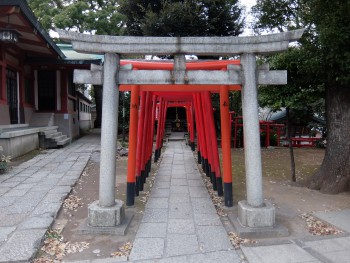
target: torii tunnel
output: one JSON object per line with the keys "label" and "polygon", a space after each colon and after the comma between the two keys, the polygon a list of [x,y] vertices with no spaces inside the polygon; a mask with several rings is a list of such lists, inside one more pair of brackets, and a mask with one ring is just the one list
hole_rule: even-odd
{"label": "torii tunnel", "polygon": [[[240,85],[203,85],[170,84],[166,85],[120,85],[120,91],[131,91],[129,139],[129,151],[127,181],[127,196],[126,205],[130,206],[134,204],[134,199],[142,189],[151,168],[152,151],[154,150],[154,161],[156,162],[160,156],[165,132],[166,112],[169,107],[184,107],[186,111],[186,118],[190,145],[193,151],[195,150],[195,138],[197,139],[198,163],[202,165],[203,170],[210,178],[213,188],[220,196],[224,195],[225,205],[229,207],[233,206],[232,185],[231,152],[230,145],[231,139],[228,90],[240,90]],[[186,70],[227,70],[228,65],[240,65],[240,60],[229,60],[225,61],[186,62]],[[223,172],[221,172],[216,130],[215,128],[211,94],[220,92],[221,133],[222,161]],[[174,62],[155,62],[121,61],[121,65],[132,65],[132,70],[174,70]],[[155,149],[153,149],[153,142],[156,121],[157,125]]]}

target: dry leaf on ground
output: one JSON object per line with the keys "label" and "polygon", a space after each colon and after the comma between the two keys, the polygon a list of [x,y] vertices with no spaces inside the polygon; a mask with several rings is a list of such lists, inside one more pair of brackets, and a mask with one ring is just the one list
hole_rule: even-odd
{"label": "dry leaf on ground", "polygon": [[83,206],[83,203],[81,202],[81,198],[78,198],[78,197],[74,195],[71,195],[67,198],[66,198],[63,204],[63,207],[65,211],[69,210],[70,211],[74,211],[78,208]]}
{"label": "dry leaf on ground", "polygon": [[111,257],[120,257],[124,256],[128,257],[130,254],[132,248],[132,244],[131,242],[127,242],[122,245],[122,246],[118,248],[118,251],[111,253]]}
{"label": "dry leaf on ground", "polygon": [[235,249],[237,249],[239,248],[241,244],[256,244],[257,242],[256,240],[248,239],[244,239],[240,237],[239,236],[239,235],[233,232],[229,232],[229,238],[231,242]]}
{"label": "dry leaf on ground", "polygon": [[304,219],[308,228],[309,232],[313,235],[323,236],[330,235],[336,235],[342,233],[343,233],[343,231],[327,223],[320,220],[319,220],[310,214],[308,213],[304,213],[300,215],[302,219]]}

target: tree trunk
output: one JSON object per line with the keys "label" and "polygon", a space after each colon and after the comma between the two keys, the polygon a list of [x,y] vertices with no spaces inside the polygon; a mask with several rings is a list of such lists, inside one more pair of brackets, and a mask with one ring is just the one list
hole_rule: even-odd
{"label": "tree trunk", "polygon": [[318,172],[311,178],[309,187],[312,189],[319,190],[324,193],[335,194],[349,190],[350,182],[350,86],[341,87],[334,85],[328,85],[326,89],[326,102],[327,134],[327,145],[324,159]]}
{"label": "tree trunk", "polygon": [[290,161],[291,167],[291,180],[292,182],[296,182],[295,163],[293,147],[292,143],[291,128],[292,125],[291,124],[290,111],[288,106],[286,109],[286,116],[287,132],[288,148],[289,146],[290,157],[291,163]]}
{"label": "tree trunk", "polygon": [[94,127],[97,128],[101,128],[102,114],[102,86],[98,85],[94,85],[93,88],[94,88],[94,92],[96,107],[96,119],[94,123]]}

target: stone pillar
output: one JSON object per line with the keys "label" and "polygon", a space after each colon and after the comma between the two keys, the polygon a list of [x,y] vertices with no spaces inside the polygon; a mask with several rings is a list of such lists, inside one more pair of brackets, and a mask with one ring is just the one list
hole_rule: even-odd
{"label": "stone pillar", "polygon": [[273,226],[275,220],[274,207],[263,200],[262,177],[262,171],[261,154],[258,107],[257,92],[257,82],[256,59],[254,54],[243,54],[241,57],[243,83],[242,88],[242,103],[243,119],[244,143],[246,179],[247,201],[239,201],[239,220],[244,226],[253,227],[258,227]]}
{"label": "stone pillar", "polygon": [[112,227],[120,224],[124,217],[124,207],[123,202],[119,200],[115,200],[115,188],[116,166],[116,152],[118,117],[119,88],[117,84],[120,58],[118,54],[106,53],[104,61],[103,90],[102,121],[101,134],[101,155],[100,170],[99,193],[99,200],[92,203],[89,206],[88,222],[90,226],[103,227]]}

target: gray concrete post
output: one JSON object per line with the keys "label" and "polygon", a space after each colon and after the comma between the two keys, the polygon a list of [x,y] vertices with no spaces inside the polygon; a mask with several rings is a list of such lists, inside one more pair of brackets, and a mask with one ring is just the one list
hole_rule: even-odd
{"label": "gray concrete post", "polygon": [[102,115],[101,138],[101,156],[100,171],[99,194],[99,205],[103,207],[109,207],[115,205],[115,187],[116,165],[116,146],[117,140],[118,118],[118,114],[119,90],[116,81],[118,79],[119,65],[120,60],[119,55],[115,54],[107,53],[104,57],[103,95]]}
{"label": "gray concrete post", "polygon": [[241,224],[246,227],[272,227],[275,223],[275,210],[272,204],[263,201],[262,176],[261,149],[260,142],[259,122],[257,92],[257,75],[255,54],[248,53],[241,55],[241,62],[243,74],[242,97],[242,101],[244,140],[245,161],[246,179],[247,201],[240,201],[238,204],[238,218]]}
{"label": "gray concrete post", "polygon": [[262,182],[262,172],[261,155],[260,138],[258,112],[257,87],[256,59],[254,54],[243,54],[241,57],[241,61],[243,73],[242,100],[242,107],[244,122],[243,120],[244,140],[245,162],[246,177],[247,199],[248,204],[254,207],[259,207],[263,205]]}

